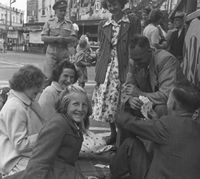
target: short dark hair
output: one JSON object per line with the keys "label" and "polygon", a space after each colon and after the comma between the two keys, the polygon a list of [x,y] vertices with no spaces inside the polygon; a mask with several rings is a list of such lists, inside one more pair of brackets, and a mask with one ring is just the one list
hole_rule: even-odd
{"label": "short dark hair", "polygon": [[78,80],[78,73],[73,63],[72,63],[67,60],[64,60],[62,61],[55,66],[52,72],[51,81],[55,81],[58,82],[59,78],[63,71],[63,69],[68,68],[73,70],[75,74],[74,83]]}
{"label": "short dark hair", "polygon": [[17,91],[22,92],[27,89],[34,88],[32,87],[37,87],[39,88],[43,86],[45,80],[45,76],[40,69],[32,65],[26,65],[22,67],[21,67],[12,77],[9,81],[10,88]]}
{"label": "short dark hair", "polygon": [[[103,1],[100,3],[102,3],[102,7],[105,9],[108,9],[106,1],[107,2],[112,3],[116,1],[116,0],[101,0]],[[125,5],[128,1],[129,0],[117,0],[118,1],[120,4],[122,9],[123,9]]]}
{"label": "short dark hair", "polygon": [[136,34],[130,42],[129,48],[132,49],[133,49],[137,46],[141,47],[142,48],[150,48],[150,43],[147,37],[137,34]]}
{"label": "short dark hair", "polygon": [[159,20],[163,18],[163,14],[162,13],[159,9],[155,9],[151,11],[149,15],[150,24],[151,23],[155,23],[159,21]]}
{"label": "short dark hair", "polygon": [[172,89],[172,93],[176,101],[179,103],[180,107],[184,109],[189,112],[193,112],[200,107],[200,92],[198,88],[197,88],[193,85],[188,82],[189,83],[178,83],[174,84],[174,88]]}

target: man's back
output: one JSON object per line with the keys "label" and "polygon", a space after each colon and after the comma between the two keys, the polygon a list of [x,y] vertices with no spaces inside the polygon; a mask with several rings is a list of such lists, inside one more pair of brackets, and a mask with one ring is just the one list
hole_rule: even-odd
{"label": "man's back", "polygon": [[146,179],[152,179],[156,178],[165,179],[199,179],[200,177],[200,123],[191,119],[191,114],[186,114],[166,116],[161,118],[160,121],[161,130],[165,129],[167,132],[166,140],[165,144],[155,144],[154,152],[154,156]]}

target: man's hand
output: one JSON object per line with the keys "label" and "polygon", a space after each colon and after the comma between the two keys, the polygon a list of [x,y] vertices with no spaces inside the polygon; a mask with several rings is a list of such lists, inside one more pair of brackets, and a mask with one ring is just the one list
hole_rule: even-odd
{"label": "man's hand", "polygon": [[147,113],[148,119],[155,120],[159,119],[158,115],[153,109],[151,110]]}
{"label": "man's hand", "polygon": [[142,105],[143,105],[143,102],[137,97],[133,97],[129,98],[129,103],[131,108],[135,110],[140,110]]}
{"label": "man's hand", "polygon": [[124,90],[127,95],[137,96],[137,97],[143,94],[142,93],[142,92],[139,88],[132,84],[127,84],[124,86]]}

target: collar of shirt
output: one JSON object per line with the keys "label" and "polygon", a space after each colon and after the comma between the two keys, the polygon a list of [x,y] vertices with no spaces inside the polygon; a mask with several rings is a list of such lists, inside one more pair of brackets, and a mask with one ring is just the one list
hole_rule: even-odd
{"label": "collar of shirt", "polygon": [[178,38],[180,36],[183,30],[183,26],[181,29],[178,29]]}
{"label": "collar of shirt", "polygon": [[19,92],[11,89],[9,93],[9,97],[12,96],[14,96],[21,100],[22,102],[28,106],[30,106],[32,102],[23,92]]}
{"label": "collar of shirt", "polygon": [[55,17],[56,24],[57,23],[62,23],[60,24],[66,23],[71,21],[66,20],[65,18],[61,21],[59,21],[58,17]]}
{"label": "collar of shirt", "polygon": [[123,15],[123,17],[117,22],[112,19],[112,17],[111,17],[107,20],[103,26],[103,27],[107,26],[111,24],[111,25],[115,25],[117,23],[118,24],[122,22],[129,23],[130,23],[130,21],[127,15]]}
{"label": "collar of shirt", "polygon": [[58,82],[54,81],[51,83],[51,86],[57,90],[59,92],[63,91],[63,90]]}

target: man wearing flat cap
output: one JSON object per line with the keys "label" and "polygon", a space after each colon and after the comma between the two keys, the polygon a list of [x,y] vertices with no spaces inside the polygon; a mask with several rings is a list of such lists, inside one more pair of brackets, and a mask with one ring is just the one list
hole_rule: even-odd
{"label": "man wearing flat cap", "polygon": [[183,48],[184,40],[186,32],[186,30],[184,26],[184,22],[185,16],[184,12],[177,11],[174,16],[172,20],[173,20],[174,26],[176,29],[176,30],[172,32],[171,37],[170,37],[168,46],[169,48],[169,52],[172,53],[181,63],[183,60]]}
{"label": "man wearing flat cap", "polygon": [[51,77],[53,68],[62,60],[67,59],[69,59],[69,49],[76,41],[77,40],[75,31],[74,30],[73,25],[71,21],[65,18],[66,15],[67,1],[63,0],[59,0],[53,5],[53,9],[55,12],[55,17],[48,20],[45,24],[41,35],[42,37],[42,41],[49,45],[48,46],[46,52],[47,59],[46,60],[44,67],[44,72],[46,76],[49,79]]}

